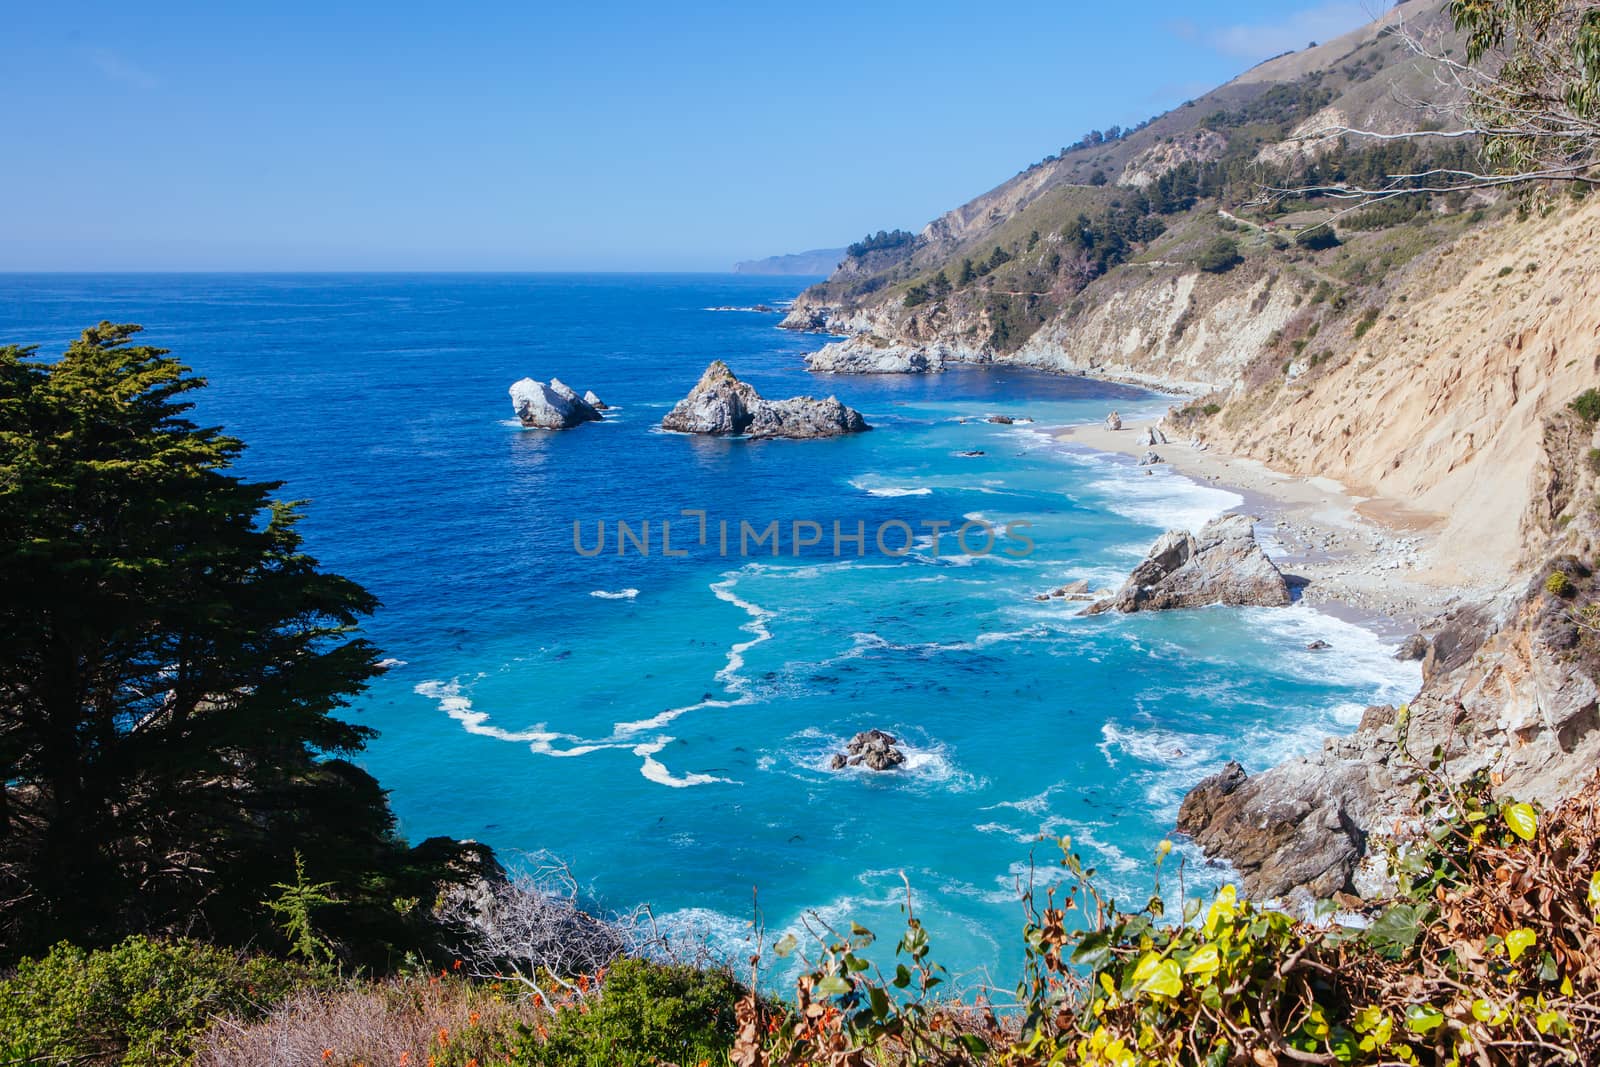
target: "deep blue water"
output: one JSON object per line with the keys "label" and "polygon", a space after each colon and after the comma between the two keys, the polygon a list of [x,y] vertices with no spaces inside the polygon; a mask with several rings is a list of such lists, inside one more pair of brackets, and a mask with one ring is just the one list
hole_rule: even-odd
{"label": "deep blue water", "polygon": [[[1199,524],[1238,497],[1053,444],[1046,428],[1164,406],[1166,398],[1124,387],[1009,370],[966,370],[933,377],[816,379],[800,358],[821,339],[777,331],[775,315],[706,310],[792,298],[800,281],[729,276],[387,275],[0,276],[0,339],[57,351],[86,324],[132,320],[210,380],[199,413],[248,441],[247,473],[285,481],[284,497],[309,500],[308,548],[328,566],[367,585],[385,604],[367,629],[395,663],[352,713],[382,732],[362,761],[387,785],[408,837],[443,833],[486,840],[508,856],[546,849],[570,862],[591,891],[614,907],[647,900],[664,921],[735,949],[748,931],[754,890],[773,938],[808,913],[894,931],[903,871],[946,965],[1010,980],[1018,961],[1016,885],[1036,848],[1047,878],[1054,847],[1038,839],[1068,834],[1116,895],[1142,901],[1183,790],[1230,756],[1259,769],[1351,726],[1367,702],[1399,699],[1417,679],[1369,634],[1301,607],[1086,619],[1032,594],[1081,577],[1112,587],[1166,526]],[[838,393],[877,429],[826,443],[722,441],[663,434],[653,427],[715,357],[770,396]],[[606,422],[556,434],[519,428],[505,391],[516,378],[556,376],[615,405]],[[856,730],[879,726],[907,740],[910,769],[890,775],[829,771],[828,758]],[[1030,522],[1031,556],[1020,537],[1000,538],[990,556],[964,556],[947,534],[936,555],[923,522]],[[761,529],[778,520],[784,556],[739,559],[739,522]],[[879,554],[873,532],[897,520],[923,535],[907,557]],[[652,525],[652,555],[616,555],[616,521]],[[867,556],[833,555],[833,523],[867,529]],[[816,521],[824,541],[796,558],[789,553],[795,520]],[[1182,848],[1190,889],[1224,876]],[[591,548],[604,520],[607,551],[591,559],[574,552],[573,523]],[[663,520],[686,558],[660,555]],[[709,514],[703,548],[684,508]],[[1037,420],[1010,427],[982,421],[993,412]],[[732,524],[728,559],[717,551],[721,520]],[[1334,655],[1304,651],[1316,636],[1334,643]]]}

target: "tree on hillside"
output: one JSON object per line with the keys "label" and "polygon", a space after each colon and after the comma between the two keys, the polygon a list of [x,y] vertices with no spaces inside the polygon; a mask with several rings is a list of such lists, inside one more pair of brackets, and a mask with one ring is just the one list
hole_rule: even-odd
{"label": "tree on hillside", "polygon": [[1393,170],[1375,181],[1311,182],[1306,188],[1270,190],[1267,196],[1316,195],[1370,202],[1417,192],[1444,193],[1546,181],[1600,185],[1600,0],[1450,0],[1448,8],[1456,28],[1467,36],[1465,60],[1411,32],[1402,21],[1394,32],[1439,74],[1440,97],[1425,108],[1432,116],[1412,130],[1385,132],[1335,125],[1304,131],[1301,139],[1312,142],[1339,136],[1378,141],[1461,139],[1481,146],[1479,166],[1441,164],[1414,170]]}
{"label": "tree on hillside", "polygon": [[370,776],[340,757],[361,749],[372,731],[334,717],[379,671],[376,649],[354,631],[377,602],[355,582],[323,571],[302,549],[296,505],[271,502],[278,484],[243,480],[228,471],[245,447],[236,439],[188,420],[188,395],[205,384],[161,349],[130,343],[140,327],[100,323],[52,363],[37,359],[32,348],[0,347],[0,944],[9,956],[65,939],[98,945],[132,931],[195,930],[238,941],[271,935],[269,888],[293,876],[298,852],[311,879],[332,884],[342,903],[328,910],[330,923],[366,946],[396,935],[393,897],[416,892],[435,868],[397,841],[384,793]]}

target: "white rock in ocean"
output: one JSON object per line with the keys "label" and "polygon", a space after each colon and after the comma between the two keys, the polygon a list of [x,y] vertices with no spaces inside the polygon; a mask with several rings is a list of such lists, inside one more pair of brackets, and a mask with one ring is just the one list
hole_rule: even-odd
{"label": "white rock in ocean", "polygon": [[511,385],[509,392],[517,416],[525,428],[566,429],[586,422],[599,421],[602,417],[596,409],[558,379],[552,378],[548,385],[530,378],[525,378]]}
{"label": "white rock in ocean", "polygon": [[881,374],[914,374],[943,372],[948,354],[941,346],[911,346],[900,344],[876,344],[857,336],[844,341],[831,343],[805,357],[809,371],[821,373],[868,375]]}
{"label": "white rock in ocean", "polygon": [[607,410],[609,406],[602,400],[591,390],[585,392],[583,399],[588,405],[598,411]]}

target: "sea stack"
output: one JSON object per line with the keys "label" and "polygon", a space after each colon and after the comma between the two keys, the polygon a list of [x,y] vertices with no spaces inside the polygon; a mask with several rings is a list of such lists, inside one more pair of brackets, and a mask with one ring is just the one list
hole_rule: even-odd
{"label": "sea stack", "polygon": [[676,432],[720,436],[742,435],[758,439],[819,439],[870,430],[860,413],[844,405],[834,397],[823,399],[800,397],[774,401],[763,399],[752,385],[742,381],[719,359],[710,364],[694,388],[662,421],[663,429]]}
{"label": "sea stack", "polygon": [[1207,523],[1196,537],[1185,530],[1174,530],[1162,535],[1115,596],[1092,604],[1084,614],[1095,615],[1110,611],[1128,613],[1222,604],[1233,606],[1287,606],[1293,601],[1287,582],[1256,541],[1254,530],[1255,518],[1239,514],[1227,514]]}
{"label": "sea stack", "polygon": [[568,429],[586,422],[601,421],[603,417],[594,405],[558,379],[552,378],[548,385],[530,378],[524,378],[511,386],[509,391],[517,417],[524,427],[553,430]]}

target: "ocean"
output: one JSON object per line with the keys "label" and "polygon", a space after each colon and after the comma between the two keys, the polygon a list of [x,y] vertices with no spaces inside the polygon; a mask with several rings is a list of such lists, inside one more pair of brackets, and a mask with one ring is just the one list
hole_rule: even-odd
{"label": "ocean", "polygon": [[[1013,983],[1021,963],[1018,882],[1057,880],[1058,837],[1069,835],[1107,894],[1138,907],[1155,886],[1154,859],[1186,788],[1231,758],[1257,771],[1351,729],[1368,703],[1403,701],[1420,680],[1376,635],[1309,609],[1224,609],[1087,619],[1034,595],[1078,578],[1113,589],[1166,527],[1194,527],[1241,502],[1236,494],[1054,443],[1050,427],[1163,410],[1171,399],[1125,386],[991,367],[923,377],[815,378],[801,358],[824,339],[776,330],[777,315],[740,309],[792,299],[803,280],[721,275],[20,275],[0,276],[0,343],[37,344],[50,354],[97,320],[135,321],[212,383],[198,397],[198,417],[246,440],[245,474],[284,482],[281,497],[310,501],[303,529],[312,555],[372,590],[384,604],[367,628],[390,667],[348,713],[381,733],[360,760],[386,787],[408,838],[445,834],[487,841],[513,866],[559,856],[601,907],[649,904],[659,923],[739,958],[758,924],[769,942],[809,924],[860,922],[893,942],[907,881],[937,958],[965,983]],[[711,440],[662,433],[656,424],[716,358],[770,397],[835,394],[865,414],[873,432],[822,442]],[[520,428],[506,390],[522,376],[560,379],[613,405],[605,421],[556,434]],[[895,773],[829,768],[851,734],[872,727],[900,737],[909,762]],[[1163,889],[1203,892],[1227,876],[1182,842],[1163,870]]]}

